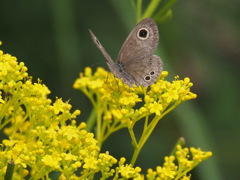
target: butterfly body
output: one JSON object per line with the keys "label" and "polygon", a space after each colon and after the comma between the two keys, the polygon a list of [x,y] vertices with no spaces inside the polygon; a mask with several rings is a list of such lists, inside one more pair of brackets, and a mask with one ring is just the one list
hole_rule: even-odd
{"label": "butterfly body", "polygon": [[158,31],[156,23],[150,18],[146,18],[137,24],[136,26],[129,35],[122,46],[121,50],[119,52],[117,63],[114,62],[96,37],[90,29],[91,36],[94,42],[97,46],[104,56],[107,64],[111,72],[118,78],[122,80],[126,84],[132,88],[134,83],[137,86],[141,86],[141,85],[146,87],[150,85],[156,81],[161,73],[163,69],[163,65],[162,61],[160,57],[153,54],[157,47],[159,39]]}
{"label": "butterfly body", "polygon": [[128,73],[127,73],[122,64],[118,63],[113,63],[112,65],[108,65],[109,68],[111,72],[114,72],[114,74],[117,78],[121,79],[124,83],[131,87],[132,87],[132,84],[135,84],[135,81],[132,76]]}

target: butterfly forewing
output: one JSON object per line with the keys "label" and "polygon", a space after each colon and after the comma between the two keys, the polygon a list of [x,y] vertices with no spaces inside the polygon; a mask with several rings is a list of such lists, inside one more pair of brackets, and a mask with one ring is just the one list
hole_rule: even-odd
{"label": "butterfly forewing", "polygon": [[146,18],[137,24],[136,26],[131,32],[120,49],[118,57],[118,63],[124,64],[128,61],[153,54],[157,47],[159,39],[158,30],[156,23],[151,19],[150,18]]}

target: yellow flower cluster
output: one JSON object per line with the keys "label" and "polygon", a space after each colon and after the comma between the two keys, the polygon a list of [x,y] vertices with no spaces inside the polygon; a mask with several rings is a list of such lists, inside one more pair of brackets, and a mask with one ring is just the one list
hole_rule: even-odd
{"label": "yellow flower cluster", "polygon": [[116,174],[115,178],[121,178],[119,177],[127,179],[132,178],[137,179],[141,177],[141,175],[139,173],[141,172],[141,168],[139,167],[137,167],[133,168],[132,165],[127,165],[129,164],[124,165],[124,164],[126,160],[125,158],[121,158],[119,161],[119,167],[116,168],[117,173]]}
{"label": "yellow flower cluster", "polygon": [[[67,102],[63,102],[61,98],[57,98],[54,102],[46,97],[50,94],[49,90],[39,79],[37,83],[33,83],[31,78],[27,72],[27,68],[23,62],[18,63],[16,57],[3,53],[0,49],[0,130],[4,132],[7,137],[0,144],[0,179],[8,179],[12,174],[8,172],[13,172],[13,179],[17,180],[26,177],[32,179],[50,179],[50,174],[55,173],[60,180],[74,179],[93,179],[98,175],[103,179],[126,179],[143,180],[145,176],[140,174],[142,168],[133,166],[135,159],[144,143],[158,121],[166,114],[182,102],[190,99],[194,99],[197,96],[189,91],[192,84],[188,78],[181,80],[176,79],[171,83],[164,80],[168,72],[163,72],[159,80],[148,89],[139,87],[130,88],[117,79],[110,76],[107,77],[107,72],[100,68],[92,76],[92,69],[86,68],[84,75],[80,73],[80,78],[75,82],[74,87],[81,90],[89,97],[97,111],[97,116],[101,123],[100,130],[98,134],[100,142],[94,138],[94,134],[86,131],[86,123],[77,124],[75,119],[80,113],[79,109],[71,113],[72,106]],[[191,178],[187,174],[190,170],[204,160],[211,156],[211,153],[207,153],[203,152],[199,149],[189,148],[182,149],[179,145],[175,156],[166,157],[163,167],[157,167],[155,171],[149,169],[146,179],[172,179],[178,177],[186,180]],[[102,143],[109,135],[123,127],[128,127],[134,146],[137,150],[132,157],[134,157],[130,164],[126,164],[126,159],[122,157],[119,161],[107,153],[100,153]],[[145,128],[142,136],[144,140],[140,139],[137,143],[133,130],[134,123],[145,117]],[[148,116],[155,113],[155,117],[152,121],[148,121]],[[192,155],[192,159],[189,159],[189,151]],[[176,159],[178,164],[173,163]]]}
{"label": "yellow flower cluster", "polygon": [[[3,179],[8,167],[8,163],[13,162],[14,164],[13,179],[22,179],[26,176],[31,176],[32,179],[47,179],[50,173],[54,171],[60,173],[59,179],[82,179],[93,178],[95,173],[101,172],[103,177],[107,178],[114,175],[115,170],[110,167],[117,163],[116,159],[107,153],[100,153],[100,149],[98,143],[93,134],[85,131],[86,123],[80,123],[77,127],[75,119],[80,113],[79,109],[71,113],[70,111],[72,107],[68,102],[63,102],[61,98],[53,102],[46,96],[51,92],[39,79],[37,83],[32,83],[32,78],[28,76],[27,69],[23,62],[18,63],[16,57],[4,53],[0,49],[0,130],[4,132],[9,138],[3,139],[0,145],[0,179]],[[75,173],[80,170],[79,174]]]}
{"label": "yellow flower cluster", "polygon": [[100,144],[113,132],[124,127],[128,127],[128,129],[132,129],[135,123],[143,118],[149,117],[151,114],[155,114],[155,122],[151,123],[156,125],[156,124],[165,114],[169,112],[182,102],[196,98],[196,94],[192,93],[190,90],[193,84],[191,83],[189,78],[184,78],[184,80],[179,80],[177,76],[172,83],[164,80],[168,73],[167,71],[163,71],[159,79],[148,88],[138,87],[131,88],[123,83],[122,81],[116,78],[110,73],[101,68],[97,68],[96,72],[92,74],[92,68],[87,67],[84,73],[80,73],[80,77],[75,82],[73,86],[76,89],[83,91],[91,101],[96,111],[98,120],[96,121],[102,126],[97,129],[101,129],[101,132],[97,138]]}
{"label": "yellow flower cluster", "polygon": [[170,180],[172,179],[177,180],[181,179],[182,180],[190,180],[191,175],[186,174],[190,171],[202,161],[212,156],[212,152],[204,152],[200,149],[190,148],[183,148],[179,145],[176,146],[177,150],[175,154],[175,155],[165,157],[165,161],[162,167],[161,166],[157,166],[155,171],[151,169],[148,170],[146,177],[147,180]]}

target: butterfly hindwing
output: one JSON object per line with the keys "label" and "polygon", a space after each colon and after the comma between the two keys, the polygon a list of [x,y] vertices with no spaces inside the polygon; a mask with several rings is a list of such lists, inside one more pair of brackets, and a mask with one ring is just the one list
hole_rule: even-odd
{"label": "butterfly hindwing", "polygon": [[139,59],[127,62],[128,63],[124,66],[123,67],[126,72],[135,80],[134,84],[138,86],[142,85],[146,87],[150,85],[156,81],[161,73],[163,69],[163,63],[160,57],[155,55],[150,55]]}

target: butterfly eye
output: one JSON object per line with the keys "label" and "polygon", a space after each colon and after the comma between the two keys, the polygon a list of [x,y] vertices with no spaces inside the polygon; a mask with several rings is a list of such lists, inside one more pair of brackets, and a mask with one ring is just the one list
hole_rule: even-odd
{"label": "butterfly eye", "polygon": [[141,30],[140,28],[137,34],[138,38],[142,40],[144,40],[148,38],[149,34],[149,30],[145,28],[141,28]]}
{"label": "butterfly eye", "polygon": [[149,66],[153,65],[152,64],[152,59],[150,59],[148,63]]}
{"label": "butterfly eye", "polygon": [[147,81],[151,80],[151,77],[148,75],[147,75],[143,78]]}
{"label": "butterfly eye", "polygon": [[154,75],[155,73],[156,72],[152,71],[151,70],[150,75]]}

